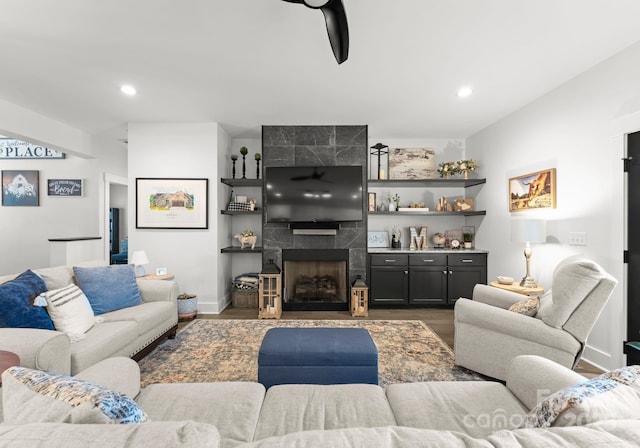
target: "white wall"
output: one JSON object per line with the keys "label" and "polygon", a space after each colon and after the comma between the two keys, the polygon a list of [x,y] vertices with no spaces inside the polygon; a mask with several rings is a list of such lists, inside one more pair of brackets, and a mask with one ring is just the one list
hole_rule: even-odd
{"label": "white wall", "polygon": [[[622,342],[626,334],[624,270],[622,257],[624,246],[624,185],[621,159],[624,155],[619,136],[613,130],[617,123],[627,115],[640,109],[640,44],[636,44],[500,121],[466,140],[467,155],[479,162],[479,175],[488,181],[477,196],[478,206],[488,211],[477,234],[477,246],[490,248],[488,279],[494,279],[498,274],[522,278],[525,268],[521,245],[509,241],[511,219],[540,217],[549,220],[547,244],[533,246],[532,275],[545,288],[550,288],[553,268],[562,259],[570,254],[583,253],[597,262],[620,281],[612,299],[605,308],[589,338],[585,358],[609,370],[624,364]],[[557,168],[557,208],[509,214],[507,206],[509,177],[553,167]],[[588,245],[584,246],[569,246],[569,232],[587,232]]]}
{"label": "white wall", "polygon": [[[220,253],[218,230],[220,210],[219,195],[219,165],[221,156],[217,146],[228,138],[225,132],[215,123],[130,123],[128,133],[128,158],[129,206],[130,210],[128,223],[129,251],[144,250],[151,263],[144,268],[153,273],[157,267],[166,267],[169,272],[174,274],[181,291],[196,294],[198,298],[200,312],[219,312],[226,301],[224,286],[220,284],[222,259]],[[208,229],[135,229],[136,178],[142,177],[177,178],[209,178]]]}
{"label": "white wall", "polygon": [[[0,235],[0,274],[16,273],[28,269],[50,266],[50,247],[49,238],[60,238],[96,236],[104,237],[101,222],[101,203],[102,171],[108,169],[117,173],[126,173],[126,150],[118,141],[91,135],[0,100],[0,133],[33,141],[61,150],[67,154],[67,158],[51,160],[34,159],[16,160],[0,160],[0,170],[38,170],[40,199],[38,207],[0,207],[0,220],[2,231]],[[59,198],[47,196],[46,187],[48,178],[84,178],[84,196],[80,198]],[[97,158],[88,157],[95,152],[101,155]],[[84,155],[79,157],[71,154]]]}

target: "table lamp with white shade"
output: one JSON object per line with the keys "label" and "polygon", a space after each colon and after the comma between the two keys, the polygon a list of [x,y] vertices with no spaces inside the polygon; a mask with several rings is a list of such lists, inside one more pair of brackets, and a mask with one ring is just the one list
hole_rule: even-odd
{"label": "table lamp with white shade", "polygon": [[136,277],[141,277],[146,275],[145,269],[143,265],[149,264],[149,260],[145,252],[146,251],[134,251],[130,261],[130,263],[134,265],[134,269]]}
{"label": "table lamp with white shade", "polygon": [[532,253],[530,243],[542,243],[546,242],[547,230],[547,225],[546,220],[540,219],[516,219],[511,222],[511,242],[526,243],[524,251],[524,255],[526,260],[526,273],[519,285],[526,288],[534,288],[537,286],[535,281],[530,274],[530,261]]}

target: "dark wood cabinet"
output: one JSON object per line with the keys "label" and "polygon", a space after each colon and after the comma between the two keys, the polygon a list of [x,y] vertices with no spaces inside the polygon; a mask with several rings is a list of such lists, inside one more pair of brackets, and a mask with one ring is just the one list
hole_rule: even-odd
{"label": "dark wood cabinet", "polygon": [[369,279],[370,303],[389,304],[404,304],[407,302],[408,290],[408,255],[400,255],[384,254],[382,255],[372,255],[370,259],[371,265]]}
{"label": "dark wood cabinet", "polygon": [[450,254],[426,252],[414,254],[370,254],[370,300],[372,305],[452,305],[460,297],[471,297],[474,286],[478,283],[486,284],[487,276],[487,253],[457,254]]}

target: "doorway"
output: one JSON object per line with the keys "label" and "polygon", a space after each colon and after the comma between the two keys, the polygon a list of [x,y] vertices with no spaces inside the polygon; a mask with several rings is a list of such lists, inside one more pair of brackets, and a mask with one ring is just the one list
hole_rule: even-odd
{"label": "doorway", "polygon": [[[627,170],[628,174],[627,185],[627,241],[628,253],[627,312],[627,329],[626,340],[630,342],[640,342],[640,231],[636,232],[640,227],[640,131],[627,134]],[[640,364],[640,348],[627,347],[627,365]]]}
{"label": "doorway", "polygon": [[128,182],[126,178],[105,173],[103,187],[103,203],[101,208],[101,212],[103,227],[104,255],[106,262],[111,263],[111,258],[112,248],[110,240],[111,226],[110,217],[112,208],[119,208],[119,234],[118,238],[121,240],[127,237],[128,223],[127,213],[128,209]]}

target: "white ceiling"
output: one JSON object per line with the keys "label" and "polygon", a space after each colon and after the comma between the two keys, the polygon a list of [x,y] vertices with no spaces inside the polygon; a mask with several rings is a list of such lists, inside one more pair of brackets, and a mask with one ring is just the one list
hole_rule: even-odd
{"label": "white ceiling", "polygon": [[[329,45],[322,13],[297,4],[274,0],[0,0],[0,98],[91,133],[125,132],[127,122],[165,121],[176,122],[213,121],[221,123],[234,137],[258,137],[261,124],[368,124],[371,135],[397,138],[444,137],[467,137],[634,43],[640,40],[640,0],[344,0],[350,31],[350,59],[338,66]],[[131,83],[138,89],[137,97],[127,98],[118,91],[122,83]],[[458,98],[455,91],[463,85],[471,86],[475,93],[467,99]]]}

